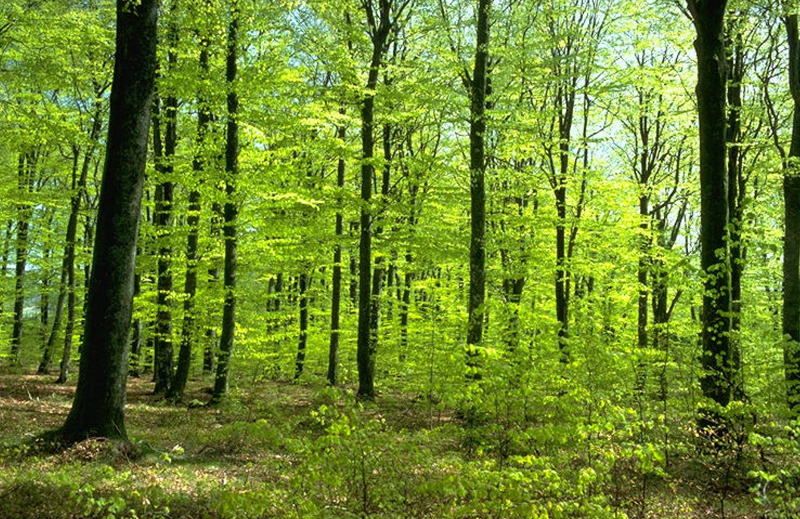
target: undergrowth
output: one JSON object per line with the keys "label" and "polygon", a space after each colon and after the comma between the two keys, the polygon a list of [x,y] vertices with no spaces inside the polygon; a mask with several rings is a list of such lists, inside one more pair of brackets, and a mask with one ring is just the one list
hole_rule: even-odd
{"label": "undergrowth", "polygon": [[[666,416],[608,404],[586,411],[586,395],[566,393],[541,400],[539,407],[520,412],[520,407],[485,406],[479,420],[467,427],[447,403],[402,395],[384,395],[374,404],[358,404],[350,391],[266,381],[233,392],[230,401],[219,409],[175,407],[152,399],[143,381],[131,381],[128,422],[133,442],[146,442],[149,454],[133,460],[102,439],[90,439],[53,455],[32,448],[31,439],[62,422],[70,404],[70,392],[50,386],[43,377],[16,375],[1,375],[0,440],[0,518],[120,518],[401,517],[458,518],[519,517],[540,518],[751,517],[790,518],[800,514],[800,452],[797,423],[744,424],[712,450],[705,448],[689,417],[670,423]],[[201,381],[194,381],[191,398],[203,399]],[[585,414],[564,412],[583,399]]]}

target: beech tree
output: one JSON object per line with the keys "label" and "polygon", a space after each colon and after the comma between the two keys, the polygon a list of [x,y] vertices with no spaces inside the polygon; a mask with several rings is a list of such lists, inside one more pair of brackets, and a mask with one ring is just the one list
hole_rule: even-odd
{"label": "beech tree", "polygon": [[787,386],[787,397],[789,405],[796,415],[800,409],[800,235],[798,231],[800,227],[800,37],[798,33],[798,13],[792,13],[784,18],[789,51],[789,81],[792,105],[791,146],[784,161],[783,182],[784,219],[783,270],[783,304],[782,323],[783,333],[786,340],[784,352],[785,374]]}
{"label": "beech tree", "polygon": [[155,57],[158,8],[156,0],[144,0],[133,6],[125,0],[117,0],[117,29],[114,74],[111,89],[109,125],[103,180],[99,200],[93,269],[89,287],[85,328],[77,387],[71,410],[63,426],[57,433],[64,442],[76,442],[92,436],[102,436],[126,443],[128,439],[124,420],[129,341],[132,307],[135,253],[140,216],[152,98],[155,76]]}
{"label": "beech tree", "polygon": [[695,50],[697,55],[697,85],[696,89],[699,125],[699,146],[701,205],[701,266],[703,271],[702,350],[701,363],[704,370],[701,380],[702,393],[717,404],[724,407],[730,402],[734,375],[730,336],[731,295],[730,290],[730,254],[727,241],[729,220],[726,133],[726,84],[727,80],[724,23],[727,1],[688,0],[688,8],[696,30]]}
{"label": "beech tree", "polygon": [[239,99],[236,85],[239,36],[239,8],[237,0],[234,0],[230,10],[230,19],[228,25],[226,55],[226,89],[227,113],[225,163],[225,194],[223,235],[225,240],[225,255],[223,279],[224,287],[224,302],[218,359],[211,404],[219,403],[227,392],[228,388],[231,355],[233,350],[236,321],[237,224],[238,210],[237,202],[235,198],[237,177],[239,170]]}

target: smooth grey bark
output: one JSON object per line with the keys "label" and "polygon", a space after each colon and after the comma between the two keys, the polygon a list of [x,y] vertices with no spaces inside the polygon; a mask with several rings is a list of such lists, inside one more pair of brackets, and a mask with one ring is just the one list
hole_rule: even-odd
{"label": "smooth grey bark", "polygon": [[117,0],[116,54],[110,101],[110,113],[105,163],[99,201],[92,273],[89,287],[84,339],[77,386],[71,410],[63,426],[57,433],[63,442],[72,443],[91,437],[106,437],[124,443],[128,442],[125,420],[126,381],[136,247],[146,163],[150,115],[155,77],[158,1],[144,0],[134,5],[124,0]]}

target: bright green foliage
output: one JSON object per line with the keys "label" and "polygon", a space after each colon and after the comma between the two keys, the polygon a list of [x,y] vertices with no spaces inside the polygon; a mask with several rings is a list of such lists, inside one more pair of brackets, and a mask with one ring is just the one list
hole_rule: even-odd
{"label": "bright green foliage", "polygon": [[[698,438],[700,309],[698,153],[691,23],[676,2],[529,0],[495,2],[493,8],[487,116],[487,296],[481,383],[465,384],[463,358],[467,319],[469,219],[469,103],[466,82],[474,49],[475,1],[413,0],[392,34],[375,94],[376,182],[390,168],[390,194],[372,197],[370,212],[379,216],[384,232],[373,238],[373,255],[387,268],[377,360],[377,398],[412,408],[417,427],[394,423],[402,414],[354,406],[357,306],[350,291],[358,256],[360,105],[372,50],[361,2],[239,0],[241,19],[239,72],[240,132],[238,308],[230,408],[218,428],[179,433],[205,435],[183,453],[167,457],[195,462],[208,450],[222,466],[226,457],[268,451],[253,479],[237,478],[229,485],[156,464],[146,468],[147,477],[186,478],[215,504],[205,512],[221,516],[386,517],[679,517],[762,512],[771,518],[797,514],[795,426],[786,421],[781,330],[781,148],[788,148],[791,113],[783,32],[776,6],[754,1],[733,2],[730,30],[741,38],[746,66],[742,86],[742,243],[744,247],[740,346],[744,398],[719,413],[731,416],[731,433],[712,455]],[[41,358],[41,297],[55,306],[74,167],[89,161],[88,190],[79,222],[77,266],[77,345],[103,139],[89,139],[96,110],[105,116],[113,52],[113,2],[3,0],[0,17],[0,358],[9,356],[16,220],[20,204],[32,207],[21,367],[30,370]],[[178,97],[178,143],[169,180],[149,165],[137,264],[141,285],[133,318],[142,322],[141,385],[152,357],[159,239],[171,243],[173,344],[181,340],[190,192],[200,193],[198,277],[191,384],[203,384],[204,352],[215,353],[221,320],[223,242],[218,211],[224,202],[225,42],[229,0],[182,0],[162,13],[159,94]],[[135,468],[102,475],[85,466],[80,487],[53,466],[44,484],[62,489],[87,516],[154,517],[191,504],[188,498],[142,485]],[[333,246],[343,250],[339,389],[321,387],[327,370]],[[289,386],[299,341],[299,275],[307,273],[310,322],[304,371],[296,386]],[[165,179],[175,182],[175,226],[162,237],[153,223],[154,187]],[[300,417],[248,402],[250,391],[273,388],[267,399],[308,386]],[[15,187],[19,155],[38,152],[34,190],[23,197]],[[567,273],[568,334],[560,339],[554,291],[557,273]],[[166,27],[178,26],[177,66],[168,68]],[[640,296],[647,300],[646,347],[639,348],[637,314]],[[32,470],[12,475],[29,491],[38,482]],[[198,136],[198,114],[205,109],[212,116],[205,137]],[[139,481],[123,503],[112,487],[129,483]],[[175,411],[158,405],[137,412],[139,418]],[[335,187],[338,160],[345,160],[345,188]],[[566,234],[563,261],[555,253],[559,226]],[[475,410],[474,426],[462,428],[463,409]],[[333,234],[336,213],[344,216],[344,235]],[[642,177],[642,153],[653,167],[650,177]],[[207,70],[199,64],[202,46],[208,49]],[[648,214],[639,214],[642,196],[648,197]]]}

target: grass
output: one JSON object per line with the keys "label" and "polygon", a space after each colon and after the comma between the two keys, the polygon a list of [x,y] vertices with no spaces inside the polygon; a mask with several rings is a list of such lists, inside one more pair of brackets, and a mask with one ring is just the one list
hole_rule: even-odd
{"label": "grass", "polygon": [[[133,460],[102,439],[90,439],[54,455],[32,449],[30,441],[44,431],[60,426],[68,413],[75,385],[54,386],[52,377],[13,373],[0,374],[0,518],[88,518],[398,517],[611,517],[720,517],[724,506],[725,518],[782,517],[768,506],[755,502],[745,468],[710,457],[704,462],[694,451],[674,452],[668,468],[657,448],[632,440],[622,424],[591,431],[569,424],[512,424],[493,419],[474,429],[465,429],[451,409],[425,399],[399,394],[382,395],[375,404],[356,405],[351,390],[326,388],[322,383],[294,384],[283,381],[264,381],[232,391],[226,403],[218,408],[174,406],[151,396],[152,386],[146,379],[131,379],[128,388],[127,427],[132,440],[148,447],[147,454]],[[207,380],[192,380],[187,389],[187,401],[208,401]],[[724,490],[713,483],[721,472],[714,460],[729,474]]]}

